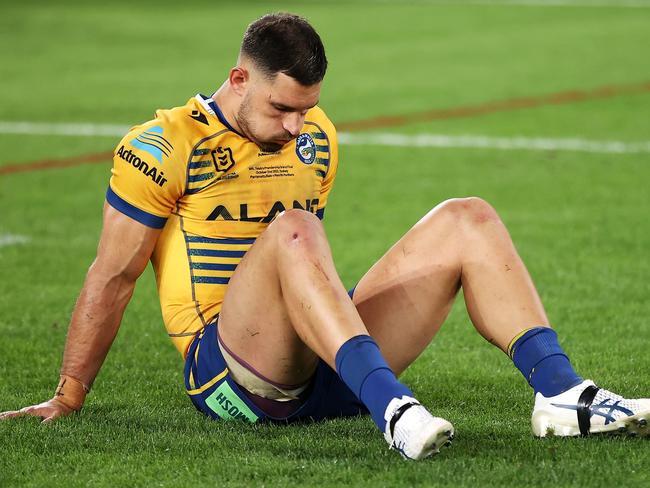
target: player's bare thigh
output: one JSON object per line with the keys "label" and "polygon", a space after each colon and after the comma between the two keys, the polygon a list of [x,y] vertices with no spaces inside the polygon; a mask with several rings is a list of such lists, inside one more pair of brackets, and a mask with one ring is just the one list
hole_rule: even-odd
{"label": "player's bare thigh", "polygon": [[367,274],[358,285],[354,300],[360,315],[370,333],[378,342],[389,364],[400,374],[423,350],[435,334],[448,314],[459,286],[463,286],[465,303],[471,320],[478,332],[487,340],[505,351],[511,339],[526,328],[548,324],[546,313],[530,276],[513,243],[508,231],[496,212],[487,202],[478,198],[451,199],[437,206],[410,230]]}
{"label": "player's bare thigh", "polygon": [[[229,283],[219,318],[219,335],[228,348],[267,378],[275,382],[289,385],[302,383],[311,377],[316,367],[318,358],[300,339],[291,323],[282,295],[276,256],[278,240],[282,238],[284,216],[280,216],[261,234],[237,267]],[[296,219],[294,212],[291,217],[300,226],[300,218]]]}
{"label": "player's bare thigh", "polygon": [[460,286],[461,272],[459,250],[462,243],[458,242],[459,233],[451,231],[458,221],[450,210],[448,202],[443,202],[420,220],[365,274],[356,287],[353,300],[370,334],[378,343],[389,365],[398,374],[404,371],[420,354],[438,331],[449,312]]}

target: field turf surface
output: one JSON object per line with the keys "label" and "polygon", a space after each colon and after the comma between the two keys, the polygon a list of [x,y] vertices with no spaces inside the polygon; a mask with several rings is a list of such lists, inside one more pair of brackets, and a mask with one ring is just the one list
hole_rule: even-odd
{"label": "field turf surface", "polygon": [[[650,82],[650,5],[624,6],[556,6],[424,1],[288,2],[19,2],[3,4],[0,20],[0,122],[86,123],[132,125],[149,119],[156,108],[178,106],[198,92],[209,94],[219,86],[234,61],[246,23],[268,11],[289,10],[308,16],[324,39],[330,64],[320,103],[337,124],[405,114],[408,122],[357,131],[366,133],[471,135],[646,143],[650,140],[650,90],[620,88]],[[649,439],[616,438],[534,439],[529,426],[533,392],[507,358],[477,335],[467,317],[461,296],[438,337],[403,377],[425,404],[457,426],[454,447],[423,463],[406,462],[388,448],[368,417],[286,427],[213,422],[197,413],[182,391],[182,361],[164,332],[151,269],[141,278],[114,345],[82,412],[46,427],[31,418],[0,423],[0,486],[541,486],[649,486]],[[338,268],[346,285],[352,286],[375,260],[433,205],[449,197],[480,195],[498,209],[538,286],[550,318],[579,373],[630,397],[650,395],[650,290],[649,149],[630,152],[360,145],[342,145],[339,175],[325,221]],[[56,385],[69,316],[96,246],[111,161],[21,172],[6,168],[111,151],[120,138],[5,134],[0,139],[0,412],[49,399]],[[413,114],[572,91],[584,93],[615,86],[600,97],[570,96],[562,102],[470,114],[412,119]]]}

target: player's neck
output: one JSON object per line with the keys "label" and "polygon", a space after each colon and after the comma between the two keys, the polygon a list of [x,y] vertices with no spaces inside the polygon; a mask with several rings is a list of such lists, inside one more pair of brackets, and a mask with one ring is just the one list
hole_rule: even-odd
{"label": "player's neck", "polygon": [[239,109],[240,103],[241,103],[239,99],[231,90],[227,80],[211,97],[215,102],[221,111],[226,120],[237,132],[242,133],[241,129],[237,121],[236,115]]}

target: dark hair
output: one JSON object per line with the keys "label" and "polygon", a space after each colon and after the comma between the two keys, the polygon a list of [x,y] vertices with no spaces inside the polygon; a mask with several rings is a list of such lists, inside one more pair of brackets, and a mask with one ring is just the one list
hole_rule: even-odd
{"label": "dark hair", "polygon": [[280,72],[286,74],[305,86],[310,86],[323,80],[326,71],[327,63],[324,47],[319,36],[312,26],[303,18],[297,15],[286,13],[276,13],[265,15],[249,25],[244,35],[241,47],[241,53],[253,61],[257,67],[270,77],[274,77]]}

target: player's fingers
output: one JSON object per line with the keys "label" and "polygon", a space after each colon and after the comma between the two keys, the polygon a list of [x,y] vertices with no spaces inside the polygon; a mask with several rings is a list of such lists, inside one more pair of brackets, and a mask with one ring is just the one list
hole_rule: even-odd
{"label": "player's fingers", "polygon": [[43,415],[44,409],[38,405],[34,406],[25,407],[19,411],[20,415],[24,415],[43,418],[46,415]]}
{"label": "player's fingers", "polygon": [[25,415],[26,414],[21,411],[8,411],[0,413],[0,420],[3,420],[21,416]]}
{"label": "player's fingers", "polygon": [[38,415],[37,412],[38,410],[36,406],[30,406],[28,407],[22,408],[19,412],[23,415],[30,415],[35,416],[33,415]]}
{"label": "player's fingers", "polygon": [[42,422],[44,424],[48,424],[52,422],[53,420],[57,418],[57,415],[53,414],[52,415],[43,419]]}

